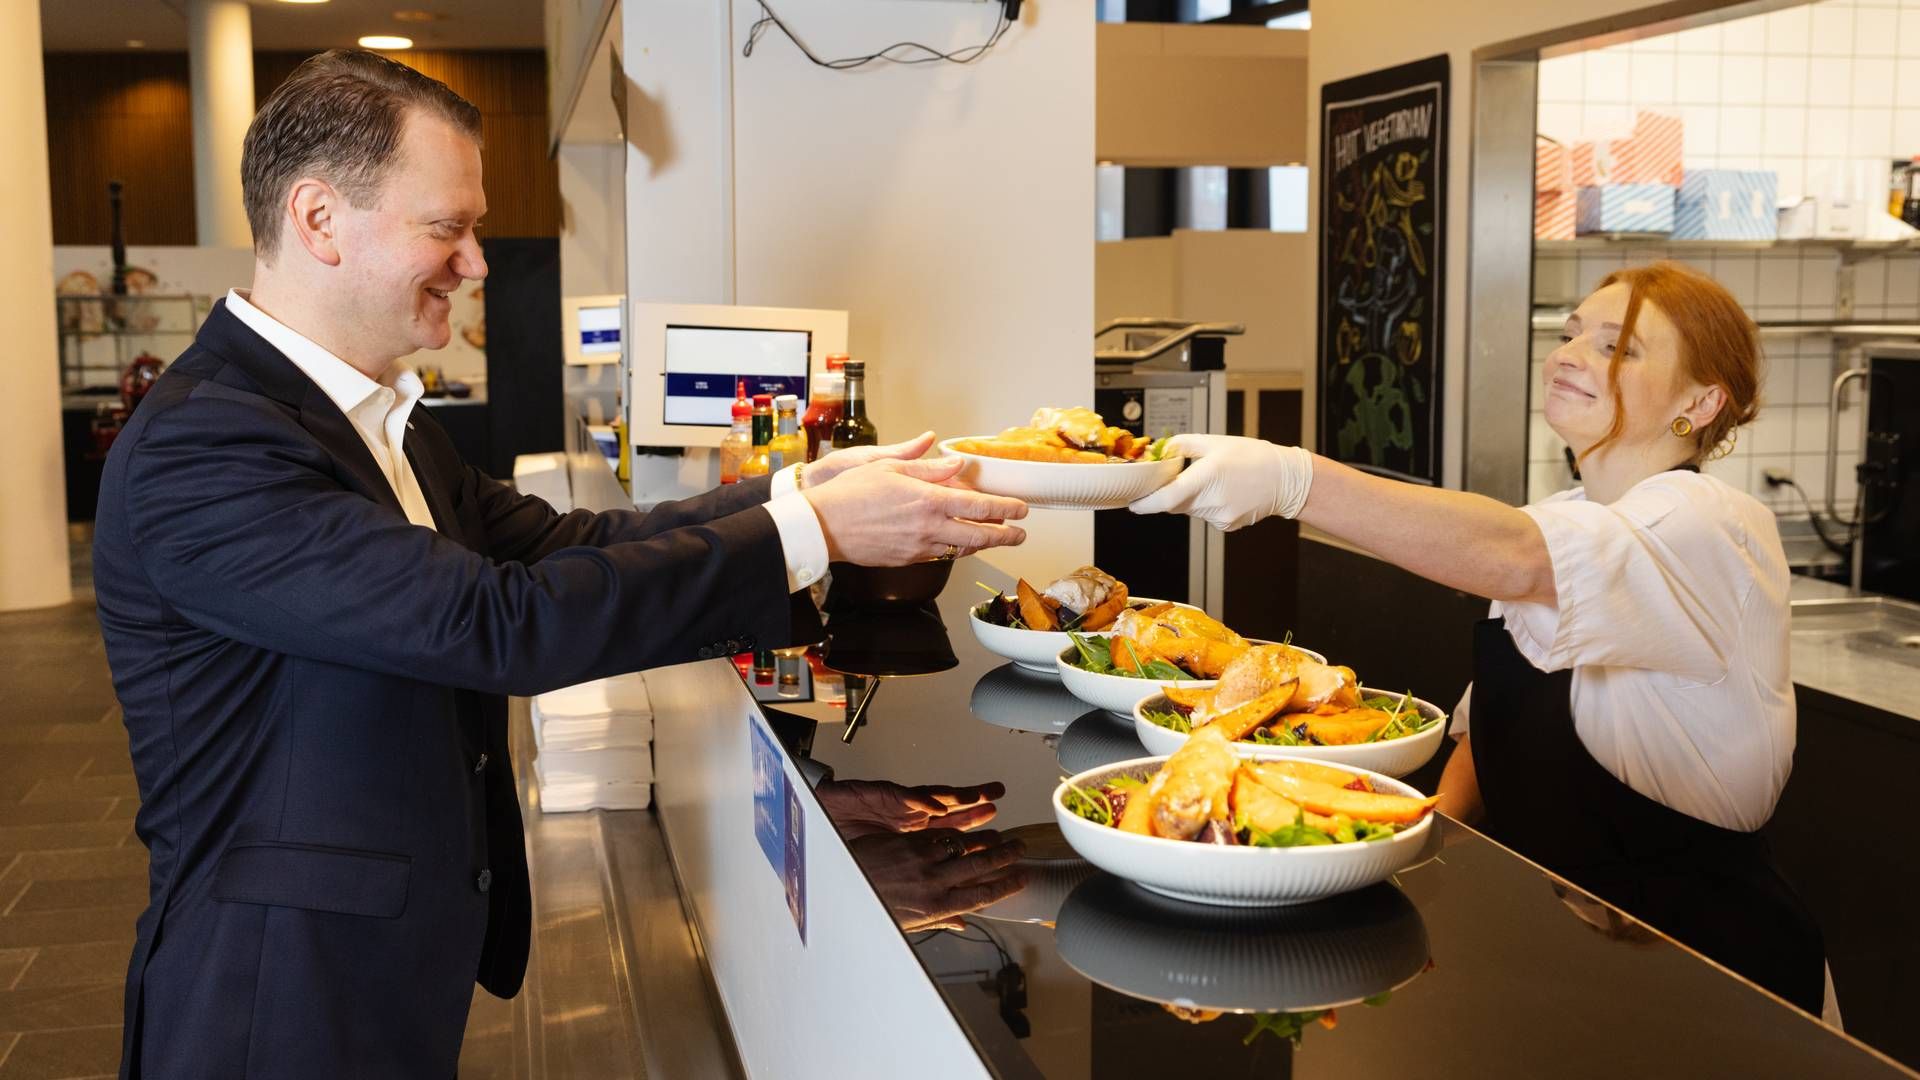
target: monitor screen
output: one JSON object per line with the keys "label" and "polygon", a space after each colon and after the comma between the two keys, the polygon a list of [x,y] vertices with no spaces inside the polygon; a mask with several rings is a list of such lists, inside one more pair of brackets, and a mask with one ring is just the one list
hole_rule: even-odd
{"label": "monitor screen", "polygon": [[610,306],[584,306],[578,309],[579,352],[581,362],[594,363],[598,357],[610,362],[616,362],[621,351],[621,312],[618,305]]}
{"label": "monitor screen", "polygon": [[682,326],[668,325],[665,330],[665,383],[663,419],[667,424],[727,427],[731,424],[730,413],[738,379],[746,379],[746,394],[795,394],[804,406],[808,395],[808,377],[811,336],[810,331]]}

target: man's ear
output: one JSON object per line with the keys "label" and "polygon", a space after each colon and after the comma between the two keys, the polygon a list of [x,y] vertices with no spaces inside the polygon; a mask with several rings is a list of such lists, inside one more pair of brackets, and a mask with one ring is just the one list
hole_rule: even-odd
{"label": "man's ear", "polygon": [[346,201],[331,184],[317,178],[302,177],[291,186],[285,204],[285,226],[299,243],[313,258],[327,266],[338,266],[342,259],[339,243],[337,214]]}

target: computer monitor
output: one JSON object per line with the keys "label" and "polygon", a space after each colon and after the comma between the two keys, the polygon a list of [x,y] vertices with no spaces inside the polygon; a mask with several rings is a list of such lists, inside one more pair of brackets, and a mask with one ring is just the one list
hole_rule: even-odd
{"label": "computer monitor", "polygon": [[730,427],[730,408],[742,379],[748,394],[795,394],[805,407],[814,371],[823,371],[826,355],[846,352],[847,313],[843,311],[703,305],[631,304],[627,344],[631,351],[629,425],[635,445],[718,446]]}
{"label": "computer monitor", "polygon": [[622,311],[625,297],[617,295],[569,297],[563,304],[564,361],[570,365],[618,364],[621,360],[624,347]]}

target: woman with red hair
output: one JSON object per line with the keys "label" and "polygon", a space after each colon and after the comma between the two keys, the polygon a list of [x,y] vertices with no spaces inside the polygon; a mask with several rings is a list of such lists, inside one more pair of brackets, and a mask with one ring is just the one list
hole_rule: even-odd
{"label": "woman with red hair", "polygon": [[1575,453],[1584,486],[1519,509],[1479,495],[1412,485],[1368,474],[1293,447],[1225,436],[1178,436],[1170,446],[1191,461],[1174,483],[1133,505],[1135,512],[1183,512],[1230,530],[1271,515],[1293,517],[1433,581],[1494,600],[1476,632],[1474,682],[1453,715],[1457,746],[1441,781],[1442,809],[1809,1012],[1821,1013],[1825,963],[1819,929],[1774,865],[1760,830],[1770,817],[1790,771],[1797,719],[1788,663],[1788,569],[1773,515],[1754,498],[1698,470],[1758,412],[1759,354],[1755,324],[1718,282],[1680,264],[1664,262],[1611,274],[1573,313],[1542,374],[1546,420]]}

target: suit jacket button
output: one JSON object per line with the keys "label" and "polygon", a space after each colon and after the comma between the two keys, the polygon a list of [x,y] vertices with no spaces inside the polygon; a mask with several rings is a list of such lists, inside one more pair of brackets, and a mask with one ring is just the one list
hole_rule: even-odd
{"label": "suit jacket button", "polygon": [[488,755],[483,752],[478,757],[473,768],[473,773],[478,774],[483,771],[489,760]]}
{"label": "suit jacket button", "polygon": [[478,874],[476,880],[476,887],[478,891],[484,894],[490,889],[492,879],[492,875],[490,869],[482,869]]}

